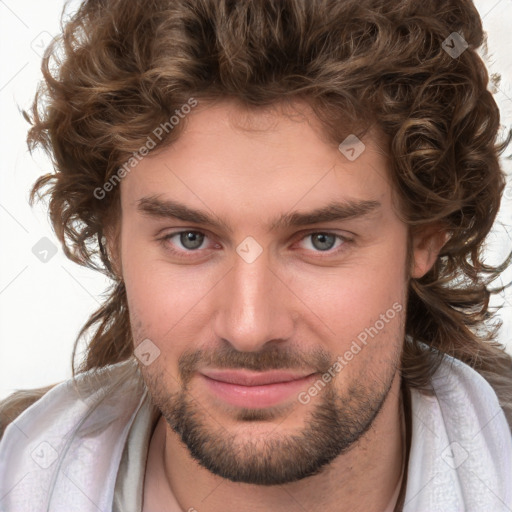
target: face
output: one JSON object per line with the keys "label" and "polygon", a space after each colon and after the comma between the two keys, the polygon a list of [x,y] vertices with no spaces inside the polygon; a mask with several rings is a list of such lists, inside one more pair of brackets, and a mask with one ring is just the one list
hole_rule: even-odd
{"label": "face", "polygon": [[[157,154],[145,157],[121,182],[122,211],[118,243],[119,264],[126,287],[134,342],[145,355],[139,364],[149,392],[176,436],[187,446],[191,456],[211,472],[233,481],[267,485],[291,482],[319,472],[336,457],[358,444],[377,417],[396,379],[404,333],[406,282],[407,229],[394,211],[385,155],[379,147],[377,136],[369,134],[355,150],[342,153],[336,145],[328,144],[307,105],[295,104],[308,118],[280,109],[247,111],[233,103],[225,102],[198,108],[188,115],[186,129],[175,143]],[[355,160],[348,159],[360,150],[365,149]]]}

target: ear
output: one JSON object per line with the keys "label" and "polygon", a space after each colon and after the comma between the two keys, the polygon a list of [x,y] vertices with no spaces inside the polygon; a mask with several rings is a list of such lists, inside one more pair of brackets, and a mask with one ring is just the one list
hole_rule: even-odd
{"label": "ear", "polygon": [[442,248],[450,238],[450,236],[443,226],[437,223],[419,227],[413,231],[412,238],[412,252],[410,277],[415,278],[421,278],[432,268]]}

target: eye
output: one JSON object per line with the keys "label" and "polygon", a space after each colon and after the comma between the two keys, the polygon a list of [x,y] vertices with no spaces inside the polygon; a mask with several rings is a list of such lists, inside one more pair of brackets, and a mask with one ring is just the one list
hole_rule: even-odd
{"label": "eye", "polygon": [[334,233],[326,232],[310,232],[301,239],[299,243],[303,244],[303,247],[314,252],[321,252],[325,253],[329,251],[329,255],[337,253],[345,249],[345,247],[351,240],[343,236]]}
{"label": "eye", "polygon": [[197,251],[202,248],[202,245],[207,237],[203,232],[192,230],[187,230],[183,231],[170,233],[162,237],[160,241],[164,248],[174,254],[179,255],[189,252]]}

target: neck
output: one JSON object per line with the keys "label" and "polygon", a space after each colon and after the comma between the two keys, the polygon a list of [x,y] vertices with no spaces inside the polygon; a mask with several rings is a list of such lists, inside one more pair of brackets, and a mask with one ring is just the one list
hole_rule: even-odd
{"label": "neck", "polygon": [[319,473],[296,482],[268,487],[232,482],[213,474],[192,459],[188,450],[176,433],[169,427],[162,416],[159,420],[152,437],[148,457],[144,490],[144,512],[165,511],[237,512],[242,509],[256,511],[278,510],[283,512],[299,510],[350,511],[381,512],[391,505],[390,511],[394,509],[395,491],[401,479],[404,453],[401,405],[400,378],[397,374],[387,398],[369,430],[349,451],[341,455]]}

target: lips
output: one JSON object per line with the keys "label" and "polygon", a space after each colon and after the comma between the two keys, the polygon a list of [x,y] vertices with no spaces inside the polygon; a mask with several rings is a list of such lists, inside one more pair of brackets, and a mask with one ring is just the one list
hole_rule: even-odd
{"label": "lips", "polygon": [[279,383],[283,383],[302,379],[312,374],[310,373],[299,373],[295,372],[278,370],[274,371],[258,372],[243,370],[207,370],[200,372],[205,376],[216,381],[245,386],[259,386]]}
{"label": "lips", "polygon": [[199,373],[201,386],[213,397],[232,406],[245,408],[258,409],[276,406],[282,403],[292,400],[318,376],[313,373],[298,373],[294,371],[276,370],[264,372],[257,372],[245,370],[232,370],[208,369]]}

